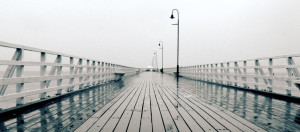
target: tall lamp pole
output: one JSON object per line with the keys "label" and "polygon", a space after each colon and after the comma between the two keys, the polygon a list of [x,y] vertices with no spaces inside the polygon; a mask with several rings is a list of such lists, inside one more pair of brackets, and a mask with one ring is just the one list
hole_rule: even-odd
{"label": "tall lamp pole", "polygon": [[177,25],[177,72],[176,76],[179,77],[179,11],[176,9],[174,9],[173,8],[172,13],[170,18],[172,19],[176,18],[173,16],[173,12],[176,10],[177,12],[178,17],[178,21],[177,24],[171,24],[173,25]]}
{"label": "tall lamp pole", "polygon": [[163,42],[161,40],[159,43],[159,47],[161,43],[162,51],[162,68],[161,72],[163,73]]}

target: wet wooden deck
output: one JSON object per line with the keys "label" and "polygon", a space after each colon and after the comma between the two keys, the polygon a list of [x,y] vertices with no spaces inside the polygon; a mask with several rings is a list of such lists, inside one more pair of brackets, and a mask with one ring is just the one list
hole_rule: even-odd
{"label": "wet wooden deck", "polygon": [[164,131],[183,131],[181,132],[194,131],[198,132],[201,131],[264,131],[262,128],[228,111],[224,111],[205,102],[196,97],[196,95],[186,90],[179,90],[181,86],[176,81],[176,79],[170,79],[171,76],[148,72],[142,73],[132,81],[130,85],[127,86],[115,96],[106,104],[98,110],[93,113],[84,123],[73,123],[72,125],[75,131],[79,132],[88,131],[127,131],[131,132],[136,131],[149,132],[153,131],[157,132]]}
{"label": "wet wooden deck", "polygon": [[126,77],[121,81],[90,88],[80,92],[74,93],[69,96],[58,99],[52,103],[46,104],[28,111],[21,111],[12,117],[0,117],[0,131],[29,131],[63,131],[67,132],[72,131],[158,131],[265,131],[300,131],[300,104],[296,102],[291,102],[229,87],[218,85],[200,81],[196,81],[184,78],[179,78],[178,85],[175,77],[169,75],[151,72],[146,72],[130,77]]}

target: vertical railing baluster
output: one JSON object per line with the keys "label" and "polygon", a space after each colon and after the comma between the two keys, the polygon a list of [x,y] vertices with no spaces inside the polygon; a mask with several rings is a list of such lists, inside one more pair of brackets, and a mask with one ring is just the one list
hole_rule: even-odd
{"label": "vertical railing baluster", "polygon": [[247,61],[244,61],[243,64],[244,68],[243,66],[243,80],[244,84],[243,82],[244,88],[248,88],[247,79],[246,75],[247,77]]}
{"label": "vertical railing baluster", "polygon": [[[72,57],[68,58],[70,59],[70,63],[69,61],[70,65],[73,65],[71,66],[70,66],[70,70],[69,74],[71,75],[75,75],[78,69],[78,67],[76,67],[76,70],[74,66],[73,67],[74,63],[74,58]],[[69,81],[69,84],[73,84],[75,78],[73,77],[71,77]],[[70,86],[67,90],[67,92],[69,92],[73,91],[74,87],[73,85],[71,88]]]}
{"label": "vertical railing baluster", "polygon": [[[13,75],[17,66],[15,65],[8,65],[8,66],[3,76],[3,78],[12,78]],[[12,58],[12,61],[20,61],[18,60],[22,59],[22,49],[18,48],[17,48]],[[0,91],[0,95],[4,95],[4,94],[6,90],[8,85],[0,85],[1,86],[0,89],[1,87]]]}
{"label": "vertical railing baluster", "polygon": [[[46,70],[47,66],[45,65],[41,65],[40,68],[40,76],[42,77],[46,75]],[[46,53],[45,52],[41,52],[40,61],[40,62],[45,63],[46,61]],[[44,89],[46,86],[46,82],[48,81],[41,81],[40,84],[40,89]],[[45,99],[46,97],[46,92],[44,92],[40,94],[40,99]]]}
{"label": "vertical railing baluster", "polygon": [[231,63],[227,62],[226,72],[227,80],[227,85],[230,85],[231,87],[231,78],[230,75],[231,77],[230,71],[229,67],[230,69],[230,64]]}
{"label": "vertical railing baluster", "polygon": [[101,74],[100,76],[101,72],[101,62],[97,62],[97,85],[101,84],[100,83],[100,82],[101,76],[100,78]]}
{"label": "vertical railing baluster", "polygon": [[96,63],[97,62],[93,61],[92,66],[92,75],[93,81],[92,82],[92,86],[95,86],[96,76]]}
{"label": "vertical railing baluster", "polygon": [[83,80],[82,71],[83,73],[83,64],[82,66],[83,61],[80,57],[79,60],[79,66],[81,66],[79,69],[79,80],[80,86],[79,84],[79,89],[82,89],[83,88],[83,84],[81,83]]}
{"label": "vertical railing baluster", "polygon": [[234,62],[234,86],[237,86],[238,85],[237,80],[238,82],[238,71],[237,73],[238,63],[236,62]]}
{"label": "vertical railing baluster", "polygon": [[[17,79],[18,77],[22,77],[23,75],[24,69],[24,65],[18,65],[16,68],[16,75]],[[16,85],[16,93],[19,93],[23,91],[24,87],[24,83],[19,83],[17,84]],[[24,56],[24,52],[23,49],[18,49],[17,51],[19,52],[19,56],[17,60],[18,61],[22,61]],[[18,99],[17,97],[16,104],[16,105],[20,105],[24,104],[24,97],[19,97]]]}
{"label": "vertical railing baluster", "polygon": [[216,83],[219,83],[220,82],[219,77],[218,68],[218,64],[215,64],[215,71]]}
{"label": "vertical railing baluster", "polygon": [[[57,75],[60,76],[62,75],[62,66],[57,66]],[[61,86],[62,82],[62,79],[58,79],[57,82],[57,86]],[[57,95],[61,95],[62,93],[62,89],[58,89],[57,92],[56,96]],[[58,55],[59,59],[60,58],[58,62],[58,64],[61,64],[62,60],[61,55]]]}
{"label": "vertical railing baluster", "polygon": [[224,63],[219,64],[221,65],[221,73],[220,78],[221,76],[221,84],[224,84]]}
{"label": "vertical railing baluster", "polygon": [[273,78],[272,80],[273,76],[273,60],[271,57],[269,60],[269,69],[268,67],[269,74],[268,83],[269,85],[268,86],[269,92],[273,92],[272,86],[273,84]]}
{"label": "vertical railing baluster", "polygon": [[255,69],[255,75],[254,79],[255,81],[255,85],[254,83],[255,90],[258,90],[258,83],[259,83],[258,79],[259,73],[258,72],[259,60],[255,60],[255,66],[254,71]]}

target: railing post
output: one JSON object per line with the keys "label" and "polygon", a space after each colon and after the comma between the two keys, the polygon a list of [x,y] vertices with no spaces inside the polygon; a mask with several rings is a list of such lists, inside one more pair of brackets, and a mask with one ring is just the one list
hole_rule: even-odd
{"label": "railing post", "polygon": [[93,75],[92,74],[93,79],[92,86],[95,86],[96,76],[96,62],[94,61],[93,60],[92,67],[93,65],[92,69],[92,73]]}
{"label": "railing post", "polygon": [[[40,74],[41,78],[43,76],[45,76],[46,72],[47,65],[46,67],[46,65],[42,65],[41,67],[40,65]],[[46,53],[45,52],[41,52],[40,61],[42,62],[46,62]],[[40,84],[40,89],[44,89],[46,86],[46,82],[48,81],[41,81]],[[46,92],[44,92],[40,94],[40,99],[45,99],[46,97]]]}
{"label": "railing post", "polygon": [[247,61],[244,61],[243,64],[244,68],[243,66],[243,76],[244,74],[243,78],[244,84],[243,83],[244,87],[244,88],[248,88],[247,79],[246,75],[247,77]]}
{"label": "railing post", "polygon": [[215,77],[214,68],[213,64],[209,65],[212,67],[210,67],[211,71],[210,69],[211,75],[211,82],[215,82]]}
{"label": "railing post", "polygon": [[[59,77],[62,73],[62,66],[57,66],[57,74]],[[58,79],[57,82],[57,86],[61,86],[62,82],[62,79]],[[59,58],[59,61],[56,63],[61,64],[62,60],[61,55],[56,56]],[[57,95],[61,95],[62,93],[62,89],[58,89],[57,92],[56,96]]]}
{"label": "railing post", "polygon": [[200,65],[200,80],[203,80],[203,67],[202,66],[204,65]]}
{"label": "railing post", "polygon": [[230,71],[229,67],[230,69],[230,64],[231,63],[227,62],[226,72],[227,76],[226,74],[227,78],[227,85],[230,85],[231,87],[231,83],[230,72],[228,71]]}
{"label": "railing post", "polygon": [[234,70],[235,76],[234,74],[234,79],[235,83],[234,81],[234,86],[237,86],[238,76],[238,71],[237,73],[238,69],[237,71],[238,65],[238,63],[236,62],[234,62]]}
{"label": "railing post", "polygon": [[273,84],[273,78],[272,80],[273,74],[273,60],[271,57],[269,60],[269,69],[268,67],[269,75],[268,81],[269,87],[268,85],[269,92],[273,92],[272,86]]}
{"label": "railing post", "polygon": [[224,63],[219,64],[221,65],[221,70],[220,68],[221,72],[221,76],[220,74],[221,80],[221,84],[224,84]]}
{"label": "railing post", "polygon": [[[75,71],[74,69],[76,68],[74,66],[70,66],[70,70],[69,74],[71,75],[75,75],[78,69],[78,66]],[[70,59],[70,65],[74,65],[74,58],[72,57],[68,58]],[[69,81],[69,84],[73,84],[75,78],[73,77],[71,77]],[[74,87],[73,85],[71,88],[70,86],[67,90],[67,92],[69,92],[73,91]]]}
{"label": "railing post", "polygon": [[218,64],[215,64],[215,71],[216,83],[220,83],[218,69]]}
{"label": "railing post", "polygon": [[101,82],[103,85],[104,82],[104,80],[105,76],[104,78],[105,71],[104,66],[105,68],[105,63],[103,61],[101,64]]}
{"label": "railing post", "polygon": [[[24,66],[25,65],[20,65],[16,67],[16,77],[21,77],[23,76]],[[18,83],[20,84],[16,84],[16,93],[19,93],[23,91],[24,87],[24,83]],[[17,60],[18,61],[22,61],[24,56],[24,52],[23,49],[18,49],[15,51],[20,53],[18,53],[19,55],[19,56]],[[24,97],[20,97],[18,98],[17,99],[16,104],[19,105],[25,104],[24,103]]]}
{"label": "railing post", "polygon": [[[295,77],[299,78],[297,77],[300,77],[300,76],[299,72],[297,68],[287,68],[288,77],[289,77],[288,81],[286,81],[288,87],[290,88],[292,87],[292,83],[291,78]],[[294,62],[292,57],[288,57],[287,60],[289,66],[291,65],[295,65],[295,62]],[[289,89],[286,90],[287,94],[287,95],[291,96],[291,90]]]}
{"label": "railing post", "polygon": [[91,85],[90,84],[89,79],[90,81],[90,75],[91,69],[90,60],[86,60],[87,62],[87,69],[86,73],[87,75],[84,81],[86,81],[84,82],[88,81],[86,85],[87,86]]}
{"label": "railing post", "polygon": [[[15,71],[17,66],[15,65],[8,65],[8,66],[3,76],[3,78],[12,78],[13,75]],[[17,48],[12,58],[13,61],[19,61],[21,59],[22,61],[22,55],[23,57],[22,53],[23,55],[22,49],[18,48]],[[0,95],[4,95],[4,94],[6,90],[8,85],[2,85],[0,91]]]}
{"label": "railing post", "polygon": [[257,60],[255,60],[255,66],[254,71],[255,69],[255,75],[257,76],[254,77],[255,83],[254,88],[255,86],[255,90],[258,90],[258,74],[259,76],[258,71],[259,61]]}
{"label": "railing post", "polygon": [[101,75],[101,62],[98,62],[97,65],[97,84],[98,86],[101,82],[100,81],[101,77],[100,73]]}
{"label": "railing post", "polygon": [[[83,70],[82,63],[83,61],[80,57],[79,62],[80,67],[81,66],[79,70],[79,83],[81,83],[83,81],[83,77],[82,74]],[[82,89],[83,85],[84,84],[80,84],[79,86],[79,89]]]}

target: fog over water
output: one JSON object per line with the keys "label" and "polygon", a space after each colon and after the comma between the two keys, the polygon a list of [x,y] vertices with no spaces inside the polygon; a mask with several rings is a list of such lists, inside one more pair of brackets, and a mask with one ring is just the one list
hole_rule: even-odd
{"label": "fog over water", "polygon": [[[175,67],[176,63],[176,34],[177,30],[176,26],[171,25],[177,21],[169,18],[171,14],[172,9],[177,8],[180,13],[180,65],[189,65],[202,64],[261,57],[274,56],[299,53],[300,43],[299,35],[300,33],[300,0],[253,0],[249,1],[231,0],[224,1],[218,0],[153,0],[149,1],[133,0],[89,0],[85,1],[81,0],[45,0],[41,1],[31,0],[0,0],[0,41],[9,42],[79,56],[136,67],[146,67],[151,64],[154,51],[158,49],[159,67],[161,66],[161,51],[158,46],[159,41],[164,41],[164,61],[165,67]],[[2,52],[1,57],[12,57]],[[177,13],[173,15],[177,18]]]}

